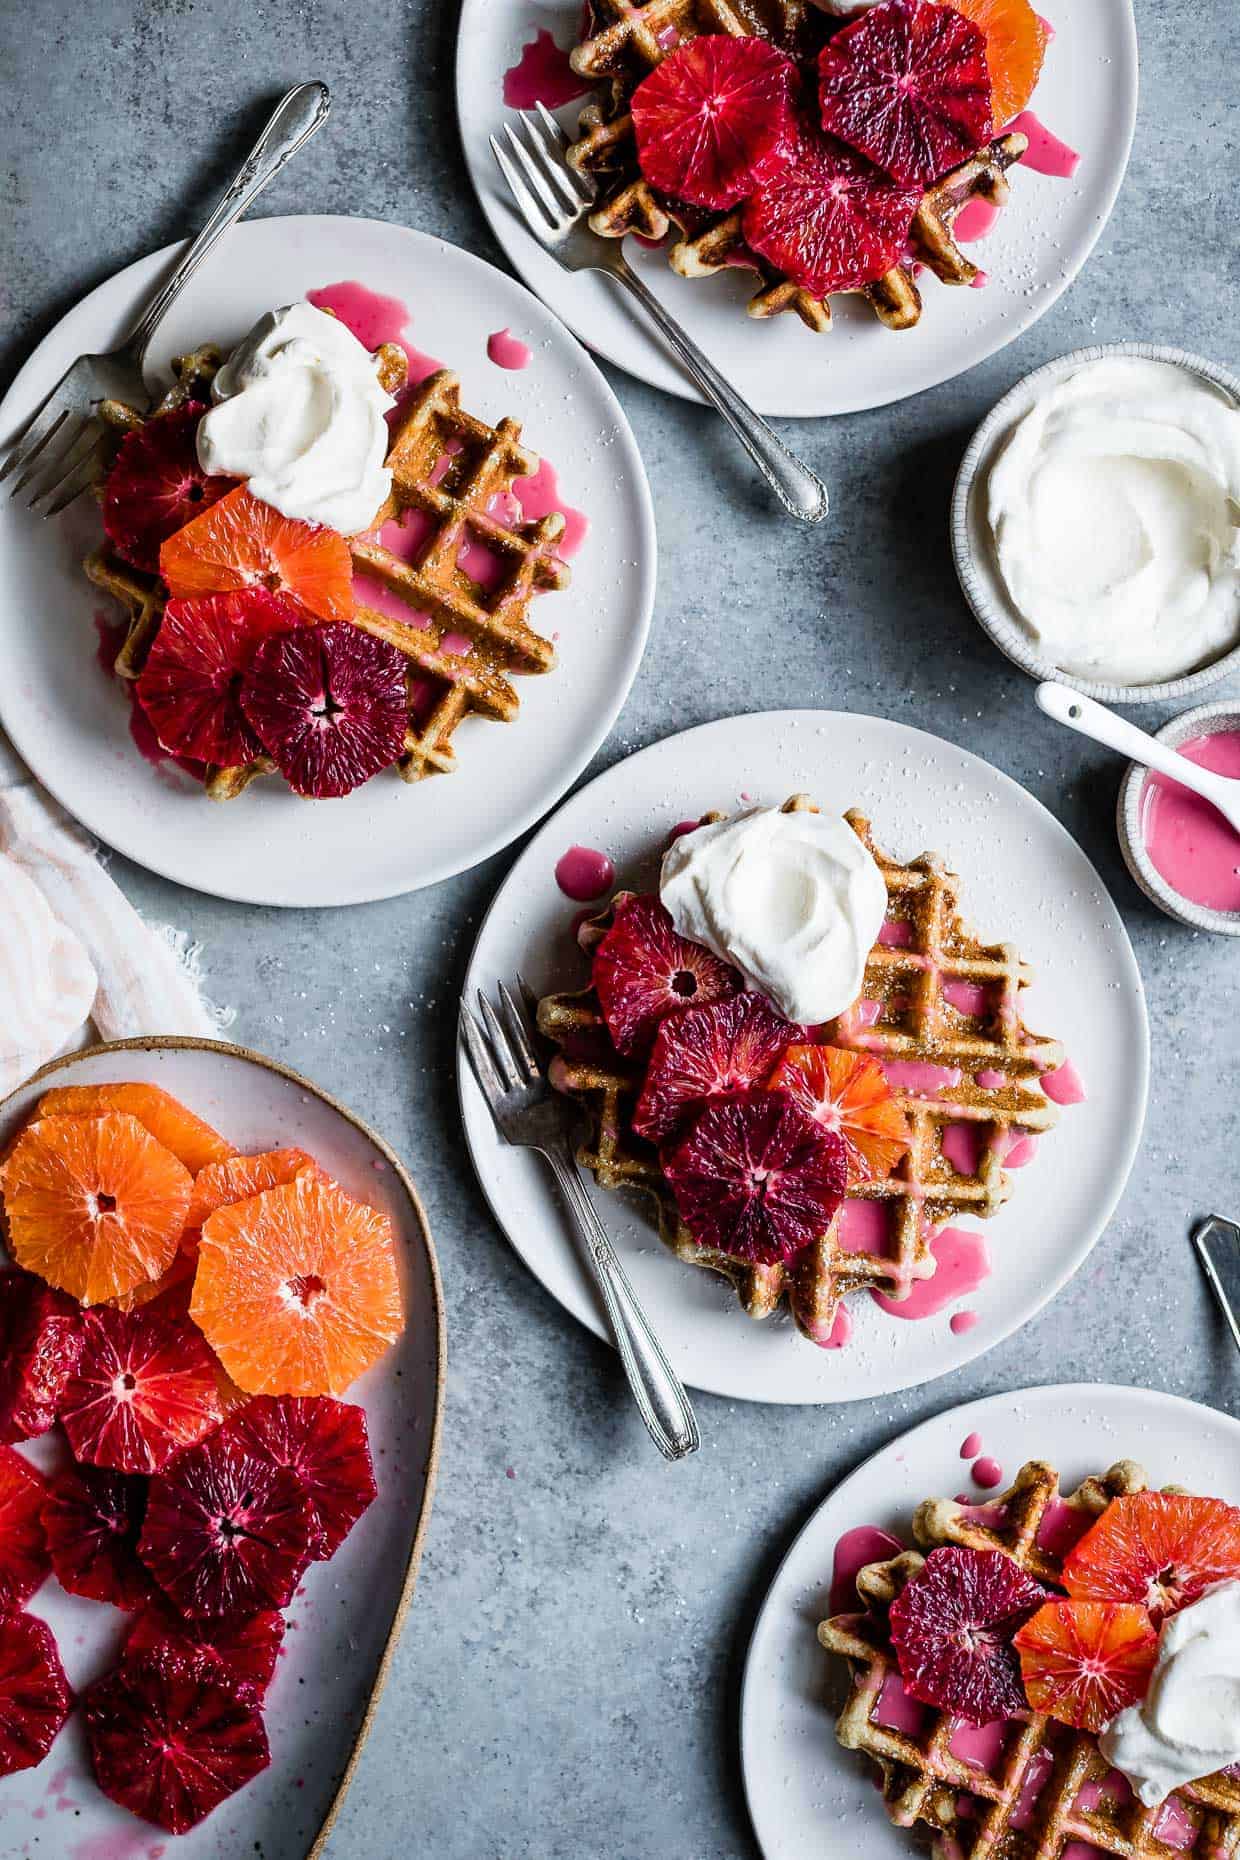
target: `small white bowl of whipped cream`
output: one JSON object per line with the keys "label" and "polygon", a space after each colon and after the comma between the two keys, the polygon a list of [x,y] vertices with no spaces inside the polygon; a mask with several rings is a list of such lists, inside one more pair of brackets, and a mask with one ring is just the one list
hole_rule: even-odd
{"label": "small white bowl of whipped cream", "polygon": [[978,622],[1009,658],[1037,679],[1058,679],[1103,702],[1134,703],[1172,700],[1191,695],[1240,669],[1240,378],[1207,359],[1171,348],[1129,343],[1080,349],[1033,372],[1000,401],[975,434],[958,473],[952,504],[952,545],[960,583]]}

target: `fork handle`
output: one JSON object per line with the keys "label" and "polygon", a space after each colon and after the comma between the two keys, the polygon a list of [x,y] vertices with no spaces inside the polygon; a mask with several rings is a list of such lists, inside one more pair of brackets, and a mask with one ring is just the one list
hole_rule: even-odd
{"label": "fork handle", "polygon": [[145,308],[126,343],[135,364],[140,367],[159,323],[223,233],[244,214],[271,180],[326,120],[330,109],[330,94],[326,84],[316,80],[296,86],[283,97],[233,181],[171,275]]}
{"label": "fork handle", "polygon": [[629,1280],[595,1210],[567,1144],[562,1151],[545,1150],[606,1310],[613,1337],[635,1400],[650,1435],[665,1458],[674,1462],[693,1453],[700,1445],[700,1433],[690,1401],[636,1297]]}
{"label": "fork handle", "polygon": [[787,448],[769,424],[743,399],[617,250],[603,270],[626,287],[646,309],[705,395],[729,425],[786,511],[793,517],[810,525],[825,518],[829,507],[828,491],[820,478]]}

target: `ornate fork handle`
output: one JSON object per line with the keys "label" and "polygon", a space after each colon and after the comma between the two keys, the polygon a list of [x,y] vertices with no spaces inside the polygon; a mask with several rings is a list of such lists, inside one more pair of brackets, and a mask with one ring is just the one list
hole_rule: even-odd
{"label": "ornate fork handle", "polygon": [[644,1314],[619,1259],[597,1215],[566,1141],[563,1146],[544,1149],[582,1246],[586,1261],[605,1305],[615,1341],[629,1384],[647,1429],[665,1459],[676,1461],[698,1450],[701,1435],[688,1396]]}
{"label": "ornate fork handle", "polygon": [[827,489],[815,473],[794,456],[770,426],[730,384],[625,259],[618,248],[596,267],[619,281],[643,304],[712,405],[724,418],[788,513],[807,524],[818,522],[827,515],[829,504]]}
{"label": "ornate fork handle", "polygon": [[144,310],[124,346],[134,364],[140,368],[156,328],[222,234],[239,218],[290,159],[328,118],[331,96],[325,83],[314,81],[297,86],[283,97],[225,194],[174,270]]}

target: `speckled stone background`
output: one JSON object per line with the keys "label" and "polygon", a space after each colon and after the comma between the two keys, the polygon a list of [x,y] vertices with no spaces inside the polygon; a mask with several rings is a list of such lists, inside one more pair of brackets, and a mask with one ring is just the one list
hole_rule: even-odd
{"label": "speckled stone background", "polygon": [[[692,1463],[666,1469],[648,1445],[611,1353],[564,1316],[509,1252],[480,1200],[458,1132],[453,1067],[454,1004],[473,929],[514,853],[422,895],[341,913],[282,913],[212,902],[117,861],[112,868],[138,907],[190,927],[205,941],[212,993],[237,1007],[236,1036],[300,1067],[369,1116],[410,1161],[427,1201],[449,1298],[450,1376],[441,1479],[417,1601],[360,1772],[329,1848],[333,1860],[710,1860],[755,1855],[737,1771],[737,1692],[750,1621],[782,1550],[832,1482],[915,1420],[978,1394],[1043,1382],[1106,1379],[1172,1390],[1235,1410],[1240,1370],[1186,1247],[1195,1216],[1240,1208],[1236,943],[1183,931],[1143,902],[1119,861],[1112,818],[1120,764],[1039,717],[1027,682],[991,649],[962,604],[949,560],[946,515],[951,478],[972,427],[1020,373],[1081,343],[1132,338],[1179,343],[1232,363],[1237,286],[1235,24],[1233,0],[1137,0],[1144,85],[1136,148],[1118,209],[1085,273],[1033,331],[974,372],[898,408],[789,430],[791,442],[820,464],[833,489],[832,521],[809,536],[776,516],[735,463],[711,416],[613,377],[644,453],[661,520],[660,594],[648,653],[618,728],[590,772],[682,727],[748,708],[821,703],[901,719],[967,744],[1026,785],[1081,839],[1122,905],[1149,990],[1155,1067],[1146,1141],[1119,1212],[1083,1273],[1036,1323],[964,1372],[905,1396],[853,1408],[767,1409],[698,1398],[705,1447]],[[451,96],[455,6],[428,0],[360,7],[347,0],[76,0],[10,0],[0,11],[4,213],[0,218],[0,387],[64,309],[113,270],[192,227],[287,84],[317,74],[332,85],[333,121],[259,203],[262,213],[321,211],[386,216],[497,257],[461,170]],[[733,655],[735,636],[774,621],[757,671]]]}

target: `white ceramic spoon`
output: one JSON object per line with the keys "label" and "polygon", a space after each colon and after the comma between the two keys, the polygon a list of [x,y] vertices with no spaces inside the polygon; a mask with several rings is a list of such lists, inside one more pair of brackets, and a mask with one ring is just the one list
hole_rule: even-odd
{"label": "white ceramic spoon", "polygon": [[1240,834],[1240,780],[1205,769],[1090,698],[1058,682],[1042,682],[1034,693],[1040,709],[1058,722],[1174,780],[1211,803],[1236,831]]}

